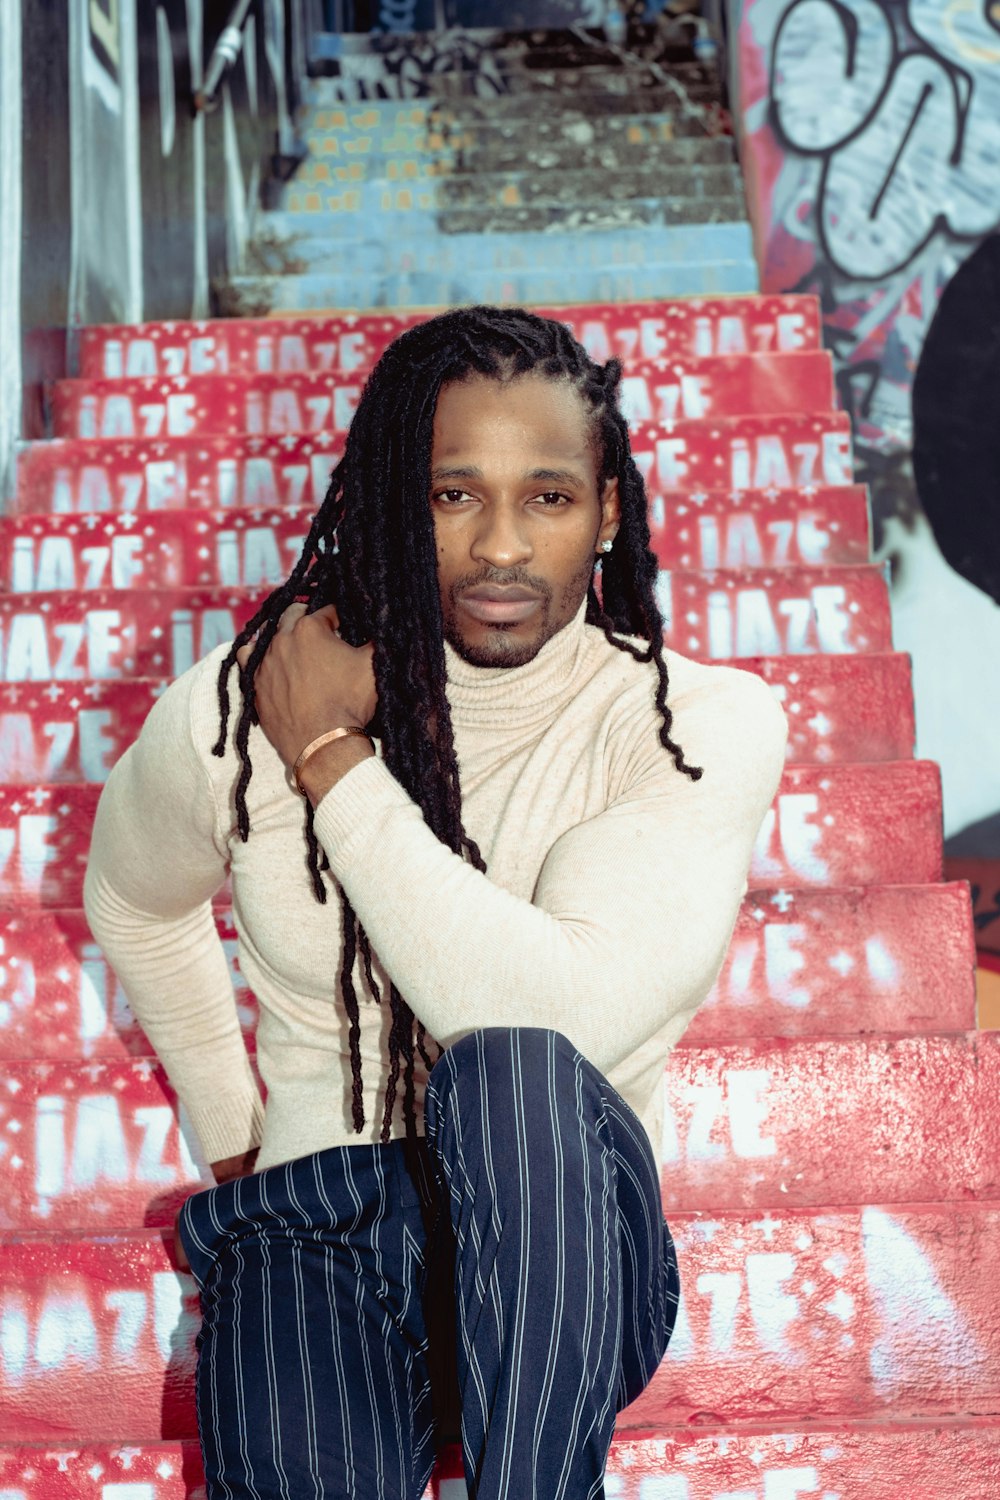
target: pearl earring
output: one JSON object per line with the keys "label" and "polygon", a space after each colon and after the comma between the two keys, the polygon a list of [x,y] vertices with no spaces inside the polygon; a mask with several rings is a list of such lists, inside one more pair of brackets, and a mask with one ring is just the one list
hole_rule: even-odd
{"label": "pearl earring", "polygon": [[613,540],[607,539],[601,543],[600,550],[605,553],[609,552],[612,548],[613,544]]}

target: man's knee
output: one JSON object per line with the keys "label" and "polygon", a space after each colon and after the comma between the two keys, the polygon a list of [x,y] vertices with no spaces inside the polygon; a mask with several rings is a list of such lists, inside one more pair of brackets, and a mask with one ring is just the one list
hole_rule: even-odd
{"label": "man's knee", "polygon": [[459,1076],[470,1071],[481,1074],[486,1078],[500,1076],[510,1069],[512,1059],[521,1069],[533,1058],[548,1059],[551,1051],[558,1063],[574,1063],[578,1052],[566,1034],[550,1028],[491,1026],[477,1029],[466,1034],[444,1052],[432,1069],[429,1079],[439,1093]]}

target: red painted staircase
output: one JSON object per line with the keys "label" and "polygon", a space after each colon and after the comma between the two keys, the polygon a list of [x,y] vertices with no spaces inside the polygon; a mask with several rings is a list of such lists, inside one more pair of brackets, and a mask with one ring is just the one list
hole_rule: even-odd
{"label": "red painted staircase", "polygon": [[[789,717],[788,767],[754,850],[749,889],[719,981],[670,1060],[665,1080],[663,1205],[678,1245],[684,1297],[675,1336],[651,1386],[619,1417],[604,1493],[619,1500],[985,1500],[1000,1495],[1000,1325],[989,1274],[1000,1253],[1000,1036],[974,1032],[974,946],[968,885],[942,882],[940,775],[934,762],[916,761],[909,658],[892,650],[886,569],[871,563],[867,497],[852,481],[848,420],[833,410],[829,358],[819,350],[817,306],[801,296],[554,309],[599,357],[622,356],[635,455],[647,479],[666,643],[687,656],[735,662],[767,679]],[[24,448],[15,499],[0,532],[0,1058],[0,1495],[5,1500],[180,1500],[201,1485],[191,1390],[197,1305],[193,1281],[174,1269],[166,1225],[203,1170],[164,1079],[79,909],[89,830],[101,784],[167,681],[232,633],[294,562],[372,360],[415,315],[370,314],[84,330],[80,376],[51,390],[54,439]],[[251,1048],[255,1004],[241,977],[225,889],[215,912]],[[460,1452],[446,1451],[427,1494],[445,1500],[464,1495]]]}

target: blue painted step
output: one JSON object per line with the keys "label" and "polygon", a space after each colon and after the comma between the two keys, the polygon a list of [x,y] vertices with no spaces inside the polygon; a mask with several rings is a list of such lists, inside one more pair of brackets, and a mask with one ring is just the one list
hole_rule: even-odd
{"label": "blue painted step", "polygon": [[475,303],[552,306],[570,303],[601,303],[754,293],[758,291],[757,269],[750,256],[734,261],[648,264],[640,267],[501,271],[464,271],[441,275],[433,272],[347,275],[319,274],[232,278],[216,287],[220,316],[256,316],[273,312],[373,308],[437,308]]}
{"label": "blue painted step", "polygon": [[[509,154],[482,152],[463,165],[423,153],[342,160],[329,156],[308,158],[301,166],[294,181],[307,190],[367,184],[437,188],[446,195],[476,192],[481,178],[483,192],[511,192],[544,195],[560,184],[562,192],[587,192],[599,181],[609,186],[617,181],[620,193],[728,190],[739,170],[734,162],[673,161],[667,147],[645,147],[641,158],[618,151],[606,161],[575,162],[544,161],[544,151],[533,152],[521,147],[519,162],[511,168]],[[531,161],[534,154],[543,158],[536,164]]]}
{"label": "blue painted step", "polygon": [[313,157],[347,165],[358,159],[371,160],[417,155],[445,162],[462,162],[468,168],[487,157],[511,155],[510,170],[526,164],[519,153],[527,152],[529,162],[537,153],[601,153],[611,150],[619,157],[647,158],[651,148],[673,162],[721,163],[734,161],[733,143],[729,137],[675,137],[675,118],[667,114],[628,114],[602,117],[594,121],[539,119],[534,114],[496,124],[463,122],[451,113],[401,110],[399,119],[383,126],[363,109],[315,110],[303,124],[302,135]]}
{"label": "blue painted step", "polygon": [[[282,210],[295,223],[294,236],[323,234],[329,241],[370,239],[375,231],[380,240],[407,239],[437,235],[447,238],[465,234],[512,230],[548,235],[559,231],[588,232],[593,228],[694,225],[705,223],[740,223],[746,218],[746,206],[741,194],[709,199],[678,197],[628,199],[627,203],[608,199],[585,203],[466,207],[430,211],[415,207],[399,212],[377,212],[377,229],[373,229],[374,212],[363,210],[348,192],[340,200],[341,206],[330,213]],[[261,230],[253,244],[253,258],[258,272],[296,270],[287,260],[295,255],[295,243],[281,231]]]}
{"label": "blue painted step", "polygon": [[532,231],[420,236],[399,240],[386,233],[377,216],[363,223],[368,237],[359,240],[339,238],[336,243],[305,215],[296,218],[279,212],[262,215],[261,238],[284,240],[300,274],[327,271],[341,276],[374,272],[389,274],[396,272],[462,274],[556,270],[561,272],[671,264],[743,262],[752,259],[751,229],[747,223],[718,223],[631,227],[539,234]]}
{"label": "blue painted step", "polygon": [[461,97],[381,98],[342,100],[334,92],[310,95],[306,103],[317,108],[379,111],[379,119],[391,120],[394,112],[403,108],[434,109],[441,113],[448,110],[465,125],[482,124],[494,125],[543,113],[542,120],[567,120],[573,118],[594,123],[605,118],[619,116],[625,111],[647,115],[668,114],[674,119],[674,134],[702,136],[712,133],[709,99],[680,99],[676,91],[667,86],[613,90],[604,90],[581,84],[578,88],[555,88],[538,91],[506,92],[490,98]]}
{"label": "blue painted step", "polygon": [[[363,80],[328,77],[311,79],[304,90],[303,103],[314,107],[357,108],[371,103],[424,104],[449,102],[459,107],[469,101],[486,104],[515,97],[533,99],[570,98],[583,92],[619,101],[669,90],[662,77],[649,70],[640,71],[616,67],[604,69],[503,70],[497,74],[489,91],[455,85],[456,77],[443,72],[429,75],[423,88],[407,87],[409,80],[399,81],[399,75],[385,74],[366,89],[344,89]],[[703,75],[671,67],[665,70],[671,80],[682,88],[687,97],[700,104],[718,97],[718,85]]]}

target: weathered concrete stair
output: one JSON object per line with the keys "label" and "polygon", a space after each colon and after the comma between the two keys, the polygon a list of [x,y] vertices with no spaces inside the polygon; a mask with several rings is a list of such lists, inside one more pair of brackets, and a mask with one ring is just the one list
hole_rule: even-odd
{"label": "weathered concrete stair", "polygon": [[[475,98],[466,91],[462,66],[428,76],[436,97],[416,104],[377,100],[359,107],[330,107],[340,83],[315,80],[310,92],[313,113],[303,124],[311,155],[281,196],[280,209],[260,220],[244,272],[216,288],[221,308],[229,314],[355,306],[423,306],[459,301],[546,301],[552,293],[576,300],[636,297],[655,287],[656,295],[751,291],[757,280],[732,143],[716,133],[711,108],[718,86],[709,73],[691,63],[684,75],[668,75],[649,63],[623,68],[617,58],[577,42],[578,68],[541,72],[531,67],[534,42],[491,63],[491,98]],[[561,272],[558,289],[547,267]]]}

